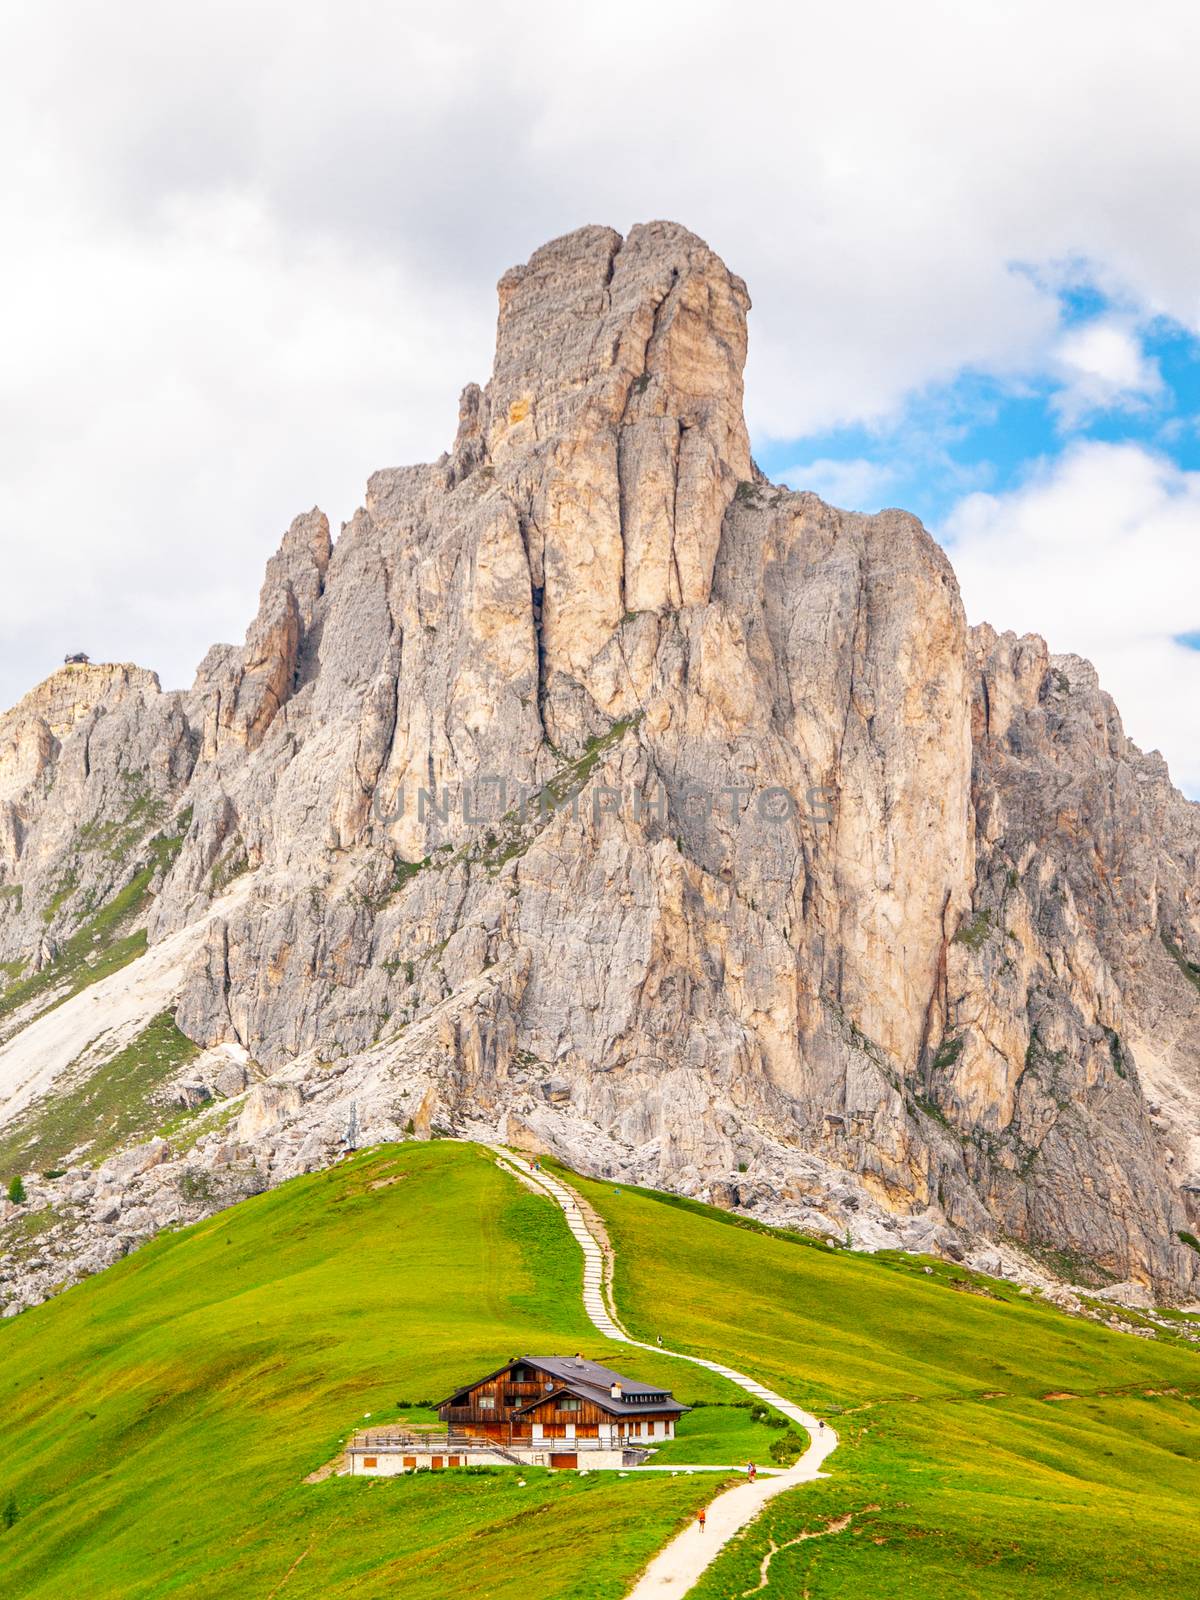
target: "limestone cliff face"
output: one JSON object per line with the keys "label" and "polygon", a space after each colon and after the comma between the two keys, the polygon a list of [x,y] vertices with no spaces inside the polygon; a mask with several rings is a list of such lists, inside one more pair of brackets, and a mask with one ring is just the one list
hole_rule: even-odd
{"label": "limestone cliff face", "polygon": [[[208,924],[177,1002],[179,1023],[199,1044],[241,1046],[288,1087],[265,1121],[256,1100],[242,1130],[274,1176],[329,1158],[352,1100],[365,1137],[486,1124],[622,1172],[839,1231],[866,1216],[907,1218],[927,1242],[1006,1235],[1114,1277],[1190,1294],[1200,1258],[1185,1245],[1200,1154],[1200,811],[1172,790],[1162,761],[1135,751],[1086,663],[1048,656],[1041,641],[967,628],[951,565],[916,521],[898,511],[859,517],[770,485],[752,465],[741,406],[748,298],[744,284],[682,227],[656,222],[628,234],[590,227],[549,244],[503,278],[493,377],[464,391],[455,448],[435,464],[379,472],[335,544],[319,511],[296,519],[271,565],[245,646],[210,651],[189,694],[167,695],[134,668],[57,675],[0,723],[0,958],[20,967],[134,874],[160,830],[179,835],[152,884],[151,941],[197,924],[235,877],[251,877]],[[121,859],[96,862],[95,828],[118,823],[129,835]],[[130,773],[142,809],[129,821]]]}

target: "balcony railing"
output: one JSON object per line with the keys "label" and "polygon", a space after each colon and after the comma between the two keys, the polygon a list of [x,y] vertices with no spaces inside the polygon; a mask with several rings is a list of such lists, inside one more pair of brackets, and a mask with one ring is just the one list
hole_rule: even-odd
{"label": "balcony railing", "polygon": [[533,1439],[528,1434],[492,1440],[476,1435],[464,1435],[449,1431],[442,1433],[420,1433],[389,1430],[357,1434],[346,1448],[357,1453],[433,1453],[437,1454],[516,1450],[560,1453],[604,1449],[639,1449],[634,1441],[610,1441],[594,1437]]}
{"label": "balcony railing", "polygon": [[346,1448],[357,1453],[461,1453],[479,1452],[504,1448],[508,1441],[493,1441],[480,1436],[459,1434],[452,1431],[441,1433],[411,1433],[391,1430],[356,1435]]}
{"label": "balcony railing", "polygon": [[508,1420],[507,1409],[502,1407],[488,1408],[473,1406],[447,1406],[440,1409],[440,1419],[445,1422],[457,1422],[490,1423],[506,1425]]}

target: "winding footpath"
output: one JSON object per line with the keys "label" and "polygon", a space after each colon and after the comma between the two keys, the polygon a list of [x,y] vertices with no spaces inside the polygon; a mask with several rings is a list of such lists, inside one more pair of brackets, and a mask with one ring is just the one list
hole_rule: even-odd
{"label": "winding footpath", "polygon": [[706,1528],[691,1523],[657,1554],[625,1600],[677,1600],[687,1594],[724,1546],[733,1536],[755,1519],[767,1503],[783,1492],[824,1475],[819,1467],[839,1443],[835,1431],[772,1390],[722,1363],[670,1350],[635,1339],[622,1328],[604,1298],[604,1251],[588,1227],[585,1215],[569,1189],[545,1171],[532,1170],[501,1145],[489,1146],[506,1170],[552,1197],[563,1211],[570,1230],[584,1254],[583,1304],[590,1320],[604,1337],[707,1368],[738,1386],[756,1400],[765,1403],[808,1430],[810,1445],[793,1467],[770,1476],[742,1483],[717,1496],[708,1506]]}

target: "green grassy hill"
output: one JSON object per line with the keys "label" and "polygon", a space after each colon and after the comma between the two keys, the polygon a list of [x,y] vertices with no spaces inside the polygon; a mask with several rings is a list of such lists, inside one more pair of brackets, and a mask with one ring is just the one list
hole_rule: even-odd
{"label": "green grassy hill", "polygon": [[[416,1143],[364,1153],[332,1172],[301,1179],[181,1233],[163,1236],[109,1272],[0,1327],[0,1509],[11,1495],[19,1516],[0,1536],[0,1593],[17,1597],[347,1597],[620,1598],[638,1568],[721,1482],[718,1477],[587,1475],[501,1472],[304,1483],[356,1425],[404,1415],[513,1353],[582,1350],[708,1403],[686,1419],[696,1460],[766,1458],[775,1431],[752,1422],[719,1379],[679,1362],[605,1344],[582,1318],[579,1254],[556,1207],[513,1182],[474,1146]],[[851,1512],[846,1531],[779,1551],[765,1596],[1075,1595],[1200,1592],[1200,1559],[1190,1550],[1191,1502],[1198,1482],[1200,1359],[1190,1350],[1117,1335],[1020,1299],[989,1299],[911,1266],[824,1251],[733,1226],[720,1214],[597,1183],[583,1186],[606,1218],[619,1251],[618,1302],[633,1330],[731,1361],[836,1420],[845,1441],[827,1480],[784,1497],[718,1564],[698,1595],[740,1596],[758,1583],[765,1550]]]}
{"label": "green grassy hill", "polygon": [[758,1584],[767,1550],[853,1514],[845,1531],[785,1548],[771,1560],[766,1600],[920,1597],[1109,1596],[1200,1595],[1200,1554],[1194,1536],[1194,1504],[1200,1485],[1200,1354],[1189,1346],[1157,1344],[1063,1315],[1001,1284],[937,1263],[836,1253],[740,1227],[730,1217],[662,1195],[574,1180],[603,1215],[617,1251],[616,1296],[627,1328],[697,1354],[718,1350],[731,1362],[834,1421],[843,1440],[826,1481],[784,1497],[720,1559],[694,1594],[696,1600],[741,1596]]}
{"label": "green grassy hill", "polygon": [[[452,1474],[415,1480],[302,1482],[338,1452],[340,1436],[364,1422],[420,1413],[409,1402],[434,1399],[518,1351],[616,1353],[582,1317],[579,1254],[552,1202],[524,1191],[475,1146],[412,1144],[365,1153],[332,1172],[303,1178],[178,1234],[161,1236],[129,1259],[56,1300],[0,1326],[0,1509],[13,1496],[19,1520],[0,1536],[0,1593],[5,1597],[219,1597],[396,1596],[438,1600],[447,1595],[506,1597],[620,1595],[624,1582],[716,1485],[692,1478],[526,1473]],[[710,1402],[738,1395],[717,1380],[649,1356],[636,1369]]]}

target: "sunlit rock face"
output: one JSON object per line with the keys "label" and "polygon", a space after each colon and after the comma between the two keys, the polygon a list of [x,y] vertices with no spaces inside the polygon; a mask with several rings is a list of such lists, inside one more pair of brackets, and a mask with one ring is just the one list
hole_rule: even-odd
{"label": "sunlit rock face", "polygon": [[[769,484],[752,463],[741,406],[748,291],[699,238],[668,222],[618,233],[593,226],[550,243],[503,277],[491,380],[464,390],[454,448],[434,464],[380,471],[335,543],[319,510],[297,518],[272,561],[244,647],[215,646],[188,693],[166,695],[137,668],[63,669],[0,723],[0,960],[34,964],[136,871],[156,830],[183,834],[151,883],[150,941],[186,928],[230,896],[202,932],[177,1004],[179,1025],[201,1046],[238,1045],[282,1087],[241,1116],[242,1142],[268,1181],[333,1158],[352,1116],[360,1138],[491,1128],[593,1165],[816,1227],[925,1244],[1004,1235],[1105,1276],[1194,1293],[1199,1257],[1177,1237],[1194,1225],[1200,1158],[1200,810],[1173,791],[1163,761],[1135,750],[1087,663],[986,627],[968,629],[950,562],[913,517],[851,514]],[[88,849],[103,827],[125,829],[125,854]]]}

